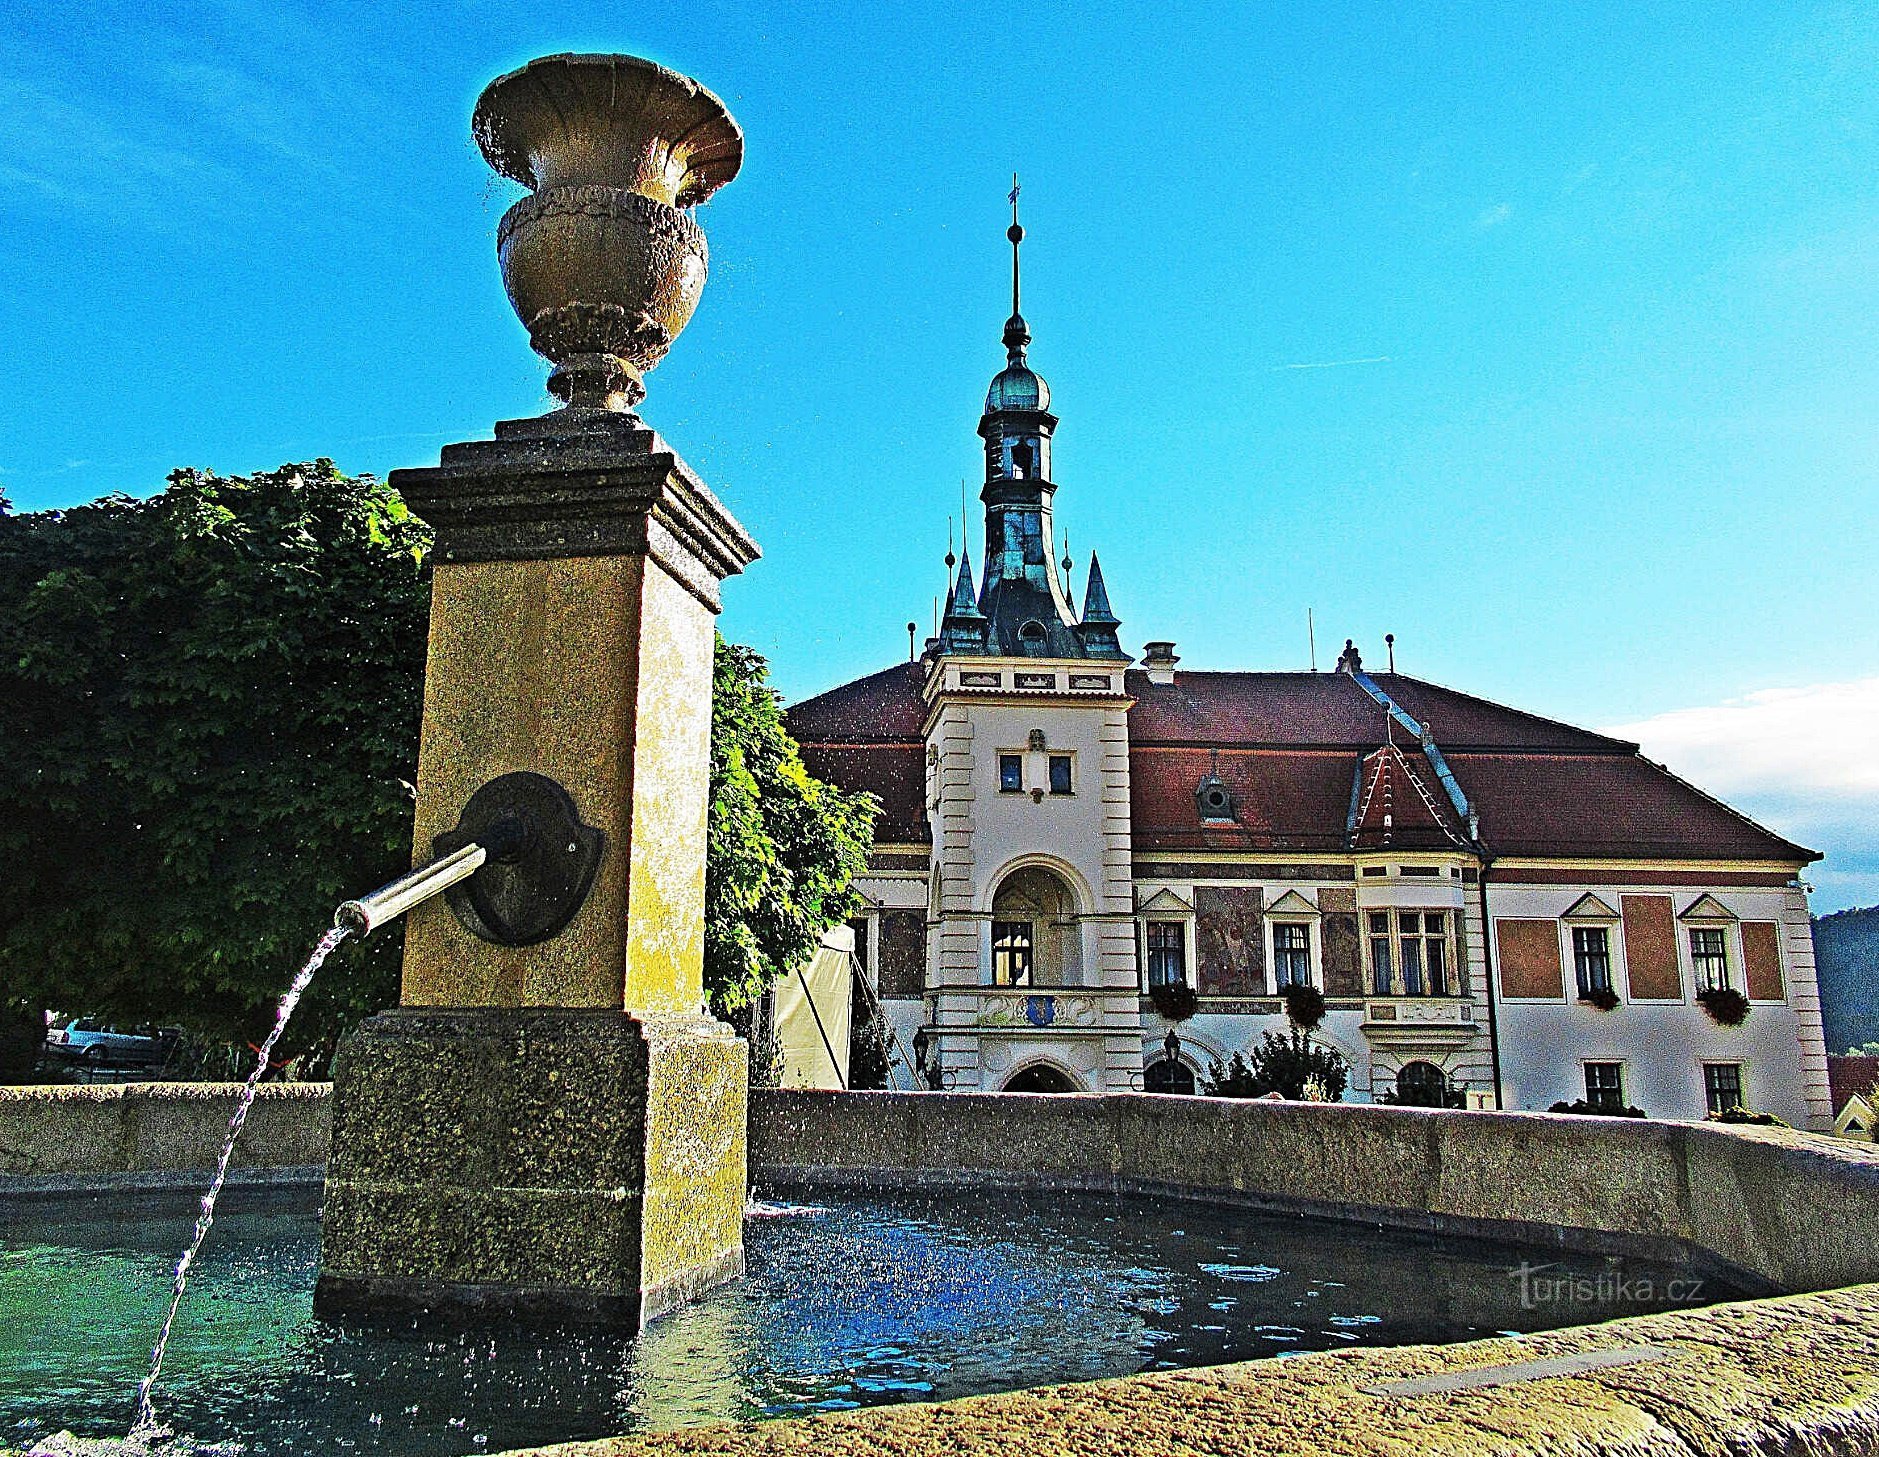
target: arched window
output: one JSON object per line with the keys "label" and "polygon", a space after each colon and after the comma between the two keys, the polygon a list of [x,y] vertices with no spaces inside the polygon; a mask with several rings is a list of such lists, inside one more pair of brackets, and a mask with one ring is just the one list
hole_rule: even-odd
{"label": "arched window", "polygon": [[1064,881],[1050,869],[1034,865],[1017,868],[1000,883],[992,902],[992,968],[994,985],[1022,987],[1053,987],[1076,984],[1080,977],[1081,947],[1076,898]]}
{"label": "arched window", "polygon": [[1180,1061],[1164,1058],[1146,1067],[1144,1075],[1144,1087],[1148,1093],[1192,1095],[1196,1089],[1193,1071]]}
{"label": "arched window", "polygon": [[1439,1108],[1448,1106],[1449,1093],[1447,1079],[1440,1068],[1426,1061],[1413,1061],[1404,1065],[1398,1074],[1396,1087],[1397,1101],[1400,1105]]}

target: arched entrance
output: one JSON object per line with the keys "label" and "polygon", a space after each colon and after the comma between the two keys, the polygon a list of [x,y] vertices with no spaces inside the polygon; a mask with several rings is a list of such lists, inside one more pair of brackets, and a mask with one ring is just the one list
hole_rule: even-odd
{"label": "arched entrance", "polygon": [[1148,1065],[1144,1071],[1144,1088],[1148,1093],[1191,1095],[1197,1090],[1193,1070],[1177,1059],[1171,1060],[1165,1057]]}
{"label": "arched entrance", "polygon": [[1013,871],[1000,883],[992,901],[992,965],[993,985],[1019,987],[1053,987],[1078,984],[1081,973],[1081,941],[1076,896],[1064,879],[1047,867],[1029,864]]}
{"label": "arched entrance", "polygon": [[1079,1091],[1076,1084],[1067,1073],[1047,1063],[1038,1063],[1020,1070],[1007,1081],[1001,1091],[1015,1093],[1065,1094]]}
{"label": "arched entrance", "polygon": [[1396,1084],[1397,1104],[1404,1106],[1442,1108],[1451,1105],[1447,1078],[1439,1067],[1426,1061],[1411,1061],[1403,1066],[1397,1076]]}

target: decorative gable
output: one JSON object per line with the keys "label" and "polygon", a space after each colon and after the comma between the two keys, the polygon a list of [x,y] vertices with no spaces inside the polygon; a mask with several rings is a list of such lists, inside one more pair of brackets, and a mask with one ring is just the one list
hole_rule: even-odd
{"label": "decorative gable", "polygon": [[1564,912],[1562,919],[1578,920],[1619,921],[1620,914],[1595,895],[1588,892]]}
{"label": "decorative gable", "polygon": [[1268,917],[1301,916],[1319,916],[1319,909],[1295,890],[1289,890],[1267,909]]}
{"label": "decorative gable", "polygon": [[1688,921],[1697,920],[1713,920],[1734,921],[1739,918],[1709,894],[1705,894],[1680,913],[1680,919]]}
{"label": "decorative gable", "polygon": [[1194,909],[1193,905],[1169,890],[1164,888],[1140,903],[1139,908],[1142,912],[1191,915]]}

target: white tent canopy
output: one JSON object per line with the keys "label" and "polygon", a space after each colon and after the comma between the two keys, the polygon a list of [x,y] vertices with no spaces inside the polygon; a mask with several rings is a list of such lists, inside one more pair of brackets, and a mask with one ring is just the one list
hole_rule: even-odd
{"label": "white tent canopy", "polygon": [[843,1089],[848,1083],[851,1018],[851,984],[854,971],[855,941],[853,928],[843,925],[828,929],[811,961],[778,982],[774,990],[775,1031],[784,1056],[779,1085],[790,1088]]}

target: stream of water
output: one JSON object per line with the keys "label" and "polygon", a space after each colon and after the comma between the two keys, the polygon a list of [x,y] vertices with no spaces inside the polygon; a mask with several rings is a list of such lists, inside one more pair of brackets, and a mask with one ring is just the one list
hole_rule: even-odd
{"label": "stream of water", "polygon": [[225,1182],[232,1154],[274,1050],[301,997],[324,962],[351,932],[347,926],[335,926],[322,937],[278,1004],[274,1024],[258,1050],[255,1066],[243,1085],[213,1177],[201,1201],[192,1236],[175,1267],[169,1304],[152,1352],[149,1372],[139,1384],[134,1418],[129,1435],[133,1442],[145,1441],[163,1432],[154,1408],[154,1391],[163,1367],[176,1317],[194,1264],[214,1220],[217,1201]]}

